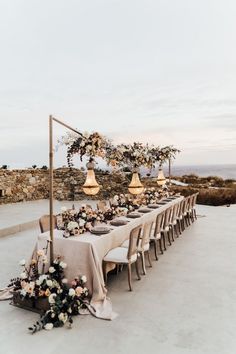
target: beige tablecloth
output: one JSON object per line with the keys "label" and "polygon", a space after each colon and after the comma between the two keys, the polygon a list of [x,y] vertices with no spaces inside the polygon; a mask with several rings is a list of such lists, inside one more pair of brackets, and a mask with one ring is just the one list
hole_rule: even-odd
{"label": "beige tablecloth", "polygon": [[[69,281],[73,280],[76,276],[82,275],[86,275],[87,279],[87,286],[92,297],[91,300],[91,309],[94,315],[97,317],[105,319],[113,319],[116,315],[112,310],[111,302],[107,295],[107,291],[104,282],[102,267],[102,262],[105,255],[112,249],[121,245],[125,240],[129,238],[130,231],[136,226],[143,224],[149,221],[154,221],[159,213],[171,206],[180,201],[184,197],[180,197],[173,200],[148,213],[144,214],[139,218],[135,219],[127,219],[124,217],[120,217],[129,221],[126,225],[117,227],[111,225],[112,231],[107,234],[99,236],[87,232],[82,235],[68,238],[63,238],[63,231],[59,230],[54,230],[54,254],[62,256],[65,263],[67,263],[67,267],[65,271],[65,275]],[[44,248],[49,237],[49,232],[38,235],[36,249],[40,249]]]}

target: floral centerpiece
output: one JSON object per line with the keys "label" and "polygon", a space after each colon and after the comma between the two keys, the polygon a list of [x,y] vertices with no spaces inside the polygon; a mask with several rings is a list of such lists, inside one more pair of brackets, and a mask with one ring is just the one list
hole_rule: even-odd
{"label": "floral centerpiece", "polygon": [[75,209],[69,209],[62,207],[62,213],[58,216],[61,221],[58,225],[58,229],[65,229],[64,236],[67,237],[73,235],[77,235],[82,234],[87,231],[90,231],[93,226],[98,222],[104,222],[105,218],[103,212],[99,210],[94,210],[84,204],[77,212]]}
{"label": "floral centerpiece", "polygon": [[123,214],[127,214],[139,208],[140,204],[139,204],[137,199],[132,198],[129,194],[118,194],[120,195],[115,195],[111,201],[110,199],[111,206],[116,209],[116,214],[118,215]]}
{"label": "floral centerpiece", "polygon": [[70,327],[73,322],[72,316],[78,315],[81,308],[85,308],[88,303],[88,298],[89,294],[88,289],[84,286],[87,280],[84,275],[74,279],[70,284],[64,275],[64,271],[67,266],[59,256],[54,260],[53,264],[49,267],[48,272],[41,274],[38,273],[38,266],[40,262],[44,262],[47,258],[43,250],[39,250],[36,255],[36,259],[32,259],[31,263],[28,268],[24,260],[23,259],[20,263],[22,270],[19,278],[13,279],[10,285],[14,287],[13,304],[18,306],[20,305],[24,307],[25,302],[28,306],[30,299],[34,305],[44,299],[44,306],[40,311],[44,310],[39,321],[28,329],[33,333],[34,333],[42,329],[50,330],[54,327],[61,327],[67,323]]}

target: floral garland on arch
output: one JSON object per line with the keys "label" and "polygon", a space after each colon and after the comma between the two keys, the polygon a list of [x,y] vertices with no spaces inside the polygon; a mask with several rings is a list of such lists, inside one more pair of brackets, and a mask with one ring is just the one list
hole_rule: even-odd
{"label": "floral garland on arch", "polygon": [[151,150],[151,153],[155,162],[162,166],[162,165],[170,159],[175,159],[177,153],[178,153],[181,151],[176,148],[172,146],[164,146],[166,147],[158,148],[153,147],[149,150]]}
{"label": "floral garland on arch", "polygon": [[107,150],[112,143],[104,136],[96,132],[90,134],[86,132],[83,135],[81,132],[81,135],[68,133],[67,135],[58,140],[58,146],[63,145],[67,145],[67,162],[69,167],[73,167],[73,162],[72,160],[74,155],[77,154],[79,155],[81,161],[83,161],[83,157],[87,157],[91,159],[98,157],[105,158]]}
{"label": "floral garland on arch", "polygon": [[116,166],[123,167],[128,166],[131,168],[135,168],[139,167],[144,166],[150,169],[154,167],[154,161],[153,156],[148,145],[149,144],[144,144],[137,142],[132,143],[134,144],[121,144],[114,147],[110,146],[106,153],[106,159],[107,163],[113,167],[118,167]]}

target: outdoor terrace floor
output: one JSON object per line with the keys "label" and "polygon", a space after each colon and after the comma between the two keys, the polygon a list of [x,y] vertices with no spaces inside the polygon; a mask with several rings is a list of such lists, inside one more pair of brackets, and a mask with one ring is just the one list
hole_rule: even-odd
{"label": "outdoor terrace floor", "polygon": [[[135,281],[135,272],[133,272],[133,292],[128,291],[126,271],[110,276],[108,283],[109,295],[112,301],[114,310],[120,315],[113,321],[100,320],[90,316],[75,317],[73,329],[61,328],[50,331],[42,331],[32,336],[26,329],[38,319],[39,315],[10,306],[8,302],[0,302],[0,353],[7,354],[36,354],[40,353],[53,354],[101,353],[130,354],[148,353],[173,354],[236,354],[236,269],[235,265],[236,243],[236,225],[235,220],[236,206],[227,207],[215,207],[197,206],[199,219],[185,231],[163,255],[159,257],[159,262],[153,261],[153,268],[147,268],[147,275],[142,277],[141,281]],[[18,261],[23,258],[27,258],[31,253],[39,230],[35,228],[10,236],[0,238],[0,286],[5,286],[10,278],[18,274]]]}

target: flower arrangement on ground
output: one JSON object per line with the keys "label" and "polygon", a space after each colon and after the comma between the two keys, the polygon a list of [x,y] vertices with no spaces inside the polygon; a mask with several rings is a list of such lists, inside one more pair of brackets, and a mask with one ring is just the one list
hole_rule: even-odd
{"label": "flower arrangement on ground", "polygon": [[81,308],[86,308],[86,304],[88,304],[88,298],[89,294],[88,289],[84,286],[87,280],[85,275],[74,279],[70,284],[64,275],[64,271],[67,266],[58,255],[46,273],[42,274],[32,271],[44,258],[46,256],[43,250],[39,250],[37,253],[37,259],[31,261],[34,265],[33,269],[31,265],[27,268],[23,259],[19,264],[24,268],[19,278],[14,279],[12,284],[14,287],[14,292],[20,295],[21,300],[26,300],[30,299],[35,301],[46,300],[46,308],[39,321],[28,329],[33,333],[34,333],[42,329],[50,330],[54,327],[61,327],[67,323],[70,327],[73,322],[72,316],[78,315]]}

